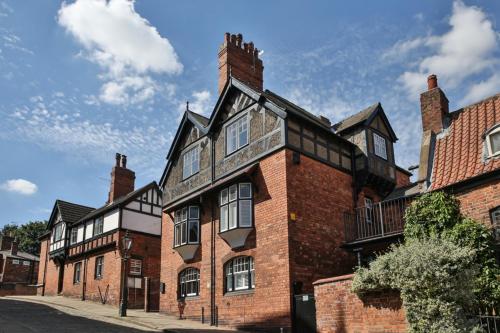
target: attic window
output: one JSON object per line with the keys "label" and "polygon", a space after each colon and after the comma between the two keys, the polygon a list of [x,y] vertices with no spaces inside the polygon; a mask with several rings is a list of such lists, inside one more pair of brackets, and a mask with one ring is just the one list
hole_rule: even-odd
{"label": "attic window", "polygon": [[247,116],[245,115],[227,126],[226,129],[226,156],[238,150],[248,144],[248,127]]}
{"label": "attic window", "polygon": [[488,148],[488,152],[490,157],[500,155],[500,125],[498,125],[488,132],[486,136],[486,140]]}
{"label": "attic window", "polygon": [[375,155],[387,160],[387,156],[386,139],[381,136],[375,133],[373,133],[374,143],[374,151]]}
{"label": "attic window", "polygon": [[198,146],[197,146],[187,151],[183,156],[183,179],[185,179],[199,172],[199,151]]}

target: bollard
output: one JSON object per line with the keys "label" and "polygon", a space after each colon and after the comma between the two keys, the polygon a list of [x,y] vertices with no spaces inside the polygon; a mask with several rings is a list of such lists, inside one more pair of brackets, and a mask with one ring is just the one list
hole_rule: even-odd
{"label": "bollard", "polygon": [[204,316],[204,307],[202,307],[201,310],[201,321],[203,325],[205,323]]}

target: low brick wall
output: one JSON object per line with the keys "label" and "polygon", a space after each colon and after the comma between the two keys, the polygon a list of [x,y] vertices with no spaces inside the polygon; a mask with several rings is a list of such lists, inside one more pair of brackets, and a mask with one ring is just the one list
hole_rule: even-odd
{"label": "low brick wall", "polygon": [[402,333],[407,331],[407,326],[404,309],[398,292],[394,291],[383,291],[370,293],[360,299],[356,294],[351,292],[353,274],[319,280],[314,283],[314,291],[316,302],[316,309],[317,331],[321,333],[385,333],[389,332],[394,333]]}
{"label": "low brick wall", "polygon": [[30,285],[18,283],[3,283],[5,284],[0,283],[0,297],[6,296],[21,295],[36,295],[37,291],[37,287],[33,285]]}

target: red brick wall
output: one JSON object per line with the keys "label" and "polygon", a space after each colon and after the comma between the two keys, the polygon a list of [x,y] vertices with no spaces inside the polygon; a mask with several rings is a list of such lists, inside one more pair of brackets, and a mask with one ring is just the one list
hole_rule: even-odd
{"label": "red brick wall", "polygon": [[[215,301],[218,308],[219,323],[236,327],[291,327],[290,314],[290,281],[288,243],[288,220],[286,182],[286,152],[282,150],[262,160],[254,178],[256,185],[254,196],[254,214],[255,230],[251,233],[242,249],[232,250],[220,236],[215,235],[216,297]],[[216,231],[219,231],[217,198],[218,192],[214,194],[203,198],[203,206],[201,218],[201,244],[195,259],[188,263],[184,262],[178,253],[172,249],[173,239],[173,224],[170,215],[164,214],[162,222],[162,250],[161,281],[166,283],[166,293],[160,296],[160,311],[178,315],[177,298],[178,273],[187,267],[195,267],[200,269],[200,296],[186,299],[185,316],[199,319],[201,316],[201,308],[204,307],[206,321],[210,319],[210,257],[211,219],[212,203],[214,207]],[[250,255],[254,257],[256,286],[255,290],[242,294],[223,295],[223,266],[229,259],[241,255]]]}
{"label": "red brick wall", "polygon": [[[4,259],[3,282],[28,283],[36,283],[36,279],[38,264],[36,264],[32,261],[19,259],[19,264],[14,264],[13,262],[14,258],[8,257]],[[28,266],[23,263],[25,261],[29,261],[30,265]]]}
{"label": "red brick wall", "polygon": [[16,295],[16,296],[23,295],[36,295],[38,289],[34,286],[21,283],[8,283],[6,284],[0,284],[0,297]]}
{"label": "red brick wall", "polygon": [[292,164],[292,151],[287,151],[287,179],[288,207],[290,214],[296,213],[296,221],[290,221],[290,249],[291,275],[292,281],[299,281],[303,283],[302,293],[311,293],[313,289],[312,283],[316,280],[334,275],[339,275],[351,272],[355,262],[354,256],[340,247],[345,239],[343,213],[353,209],[352,176],[340,171],[325,164],[302,155],[299,164]]}
{"label": "red brick wall", "polygon": [[461,210],[464,215],[474,219],[491,228],[492,224],[490,214],[490,210],[499,206],[500,206],[500,179],[488,183],[480,186],[479,186],[467,191],[456,193],[455,194],[460,201],[461,205]]}
{"label": "red brick wall", "polygon": [[351,292],[352,280],[352,275],[326,279],[315,282],[314,289],[316,304],[316,311],[317,329],[318,333],[362,333],[383,332],[400,333],[407,332],[407,327],[405,313],[401,300],[398,293],[393,291],[384,291],[371,293],[365,296],[361,299],[355,294]]}
{"label": "red brick wall", "polygon": [[396,169],[396,188],[397,188],[409,185],[411,183],[410,176],[407,174]]}

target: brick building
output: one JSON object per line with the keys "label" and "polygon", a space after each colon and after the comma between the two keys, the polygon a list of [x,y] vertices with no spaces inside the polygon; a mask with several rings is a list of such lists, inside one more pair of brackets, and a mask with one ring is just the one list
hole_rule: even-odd
{"label": "brick building", "polygon": [[[353,216],[356,207],[375,204],[389,195],[396,186],[408,186],[410,173],[395,164],[393,145],[397,140],[380,102],[333,126],[327,118],[316,116],[263,87],[263,64],[253,43],[244,43],[241,35],[227,35],[219,50],[219,98],[209,119],[187,108],[167,156],[167,163],[159,185],[163,190],[163,207],[161,256],[161,280],[160,311],[178,315],[178,299],[185,301],[184,314],[189,317],[232,326],[280,332],[281,327],[288,332],[296,318],[293,314],[295,296],[312,293],[314,280],[349,273],[357,263],[356,246],[345,247],[346,238],[354,232],[344,224]],[[372,215],[366,215],[365,222],[374,224]]]}
{"label": "brick building", "polygon": [[[121,298],[122,274],[125,269],[129,291],[128,304],[130,308],[142,308],[146,306],[150,310],[158,310],[161,216],[162,196],[155,181],[134,191],[135,173],[127,168],[125,155],[116,154],[116,164],[111,171],[111,183],[107,204],[97,209],[59,200],[56,201],[47,226],[48,232],[42,237],[41,256],[42,267],[39,274],[39,280],[42,285],[40,295],[53,295],[58,294],[117,305]],[[133,242],[127,267],[123,267],[122,240],[127,230]]]}
{"label": "brick building", "polygon": [[0,235],[0,284],[35,284],[37,283],[39,260],[37,256],[22,251],[18,251],[18,242],[12,237],[5,235]]}

